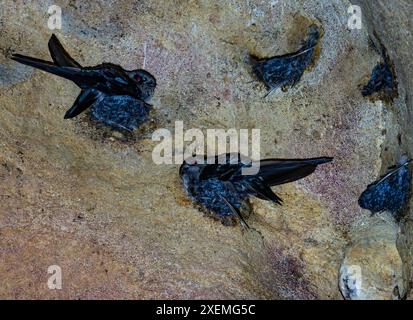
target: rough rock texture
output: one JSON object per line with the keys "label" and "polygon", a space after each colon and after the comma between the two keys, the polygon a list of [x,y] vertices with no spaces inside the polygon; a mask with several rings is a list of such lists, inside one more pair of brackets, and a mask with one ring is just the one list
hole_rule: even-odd
{"label": "rough rock texture", "polygon": [[[144,65],[158,80],[151,125],[134,140],[127,140],[92,124],[85,115],[70,121],[63,120],[63,114],[78,94],[78,88],[69,82],[15,63],[6,57],[14,51],[48,59],[47,41],[52,32],[47,28],[47,10],[53,1],[4,0],[0,5],[0,182],[0,298],[260,298],[325,299],[342,298],[338,288],[339,270],[353,224],[368,217],[370,213],[357,206],[358,195],[382,172],[383,161],[397,157],[397,137],[407,126],[399,123],[400,114],[406,115],[406,96],[403,84],[411,73],[406,72],[399,97],[390,108],[379,101],[371,102],[362,97],[359,88],[368,78],[380,56],[369,45],[368,29],[347,30],[349,1],[344,0],[322,1],[183,1],[60,1],[63,12],[63,29],[56,32],[69,52],[84,66],[109,61],[131,69]],[[259,200],[253,200],[255,214],[248,221],[255,230],[243,231],[238,227],[229,228],[204,217],[188,200],[180,184],[177,165],[157,166],[150,156],[156,143],[151,140],[151,132],[156,128],[174,129],[174,120],[183,120],[186,128],[261,128],[261,157],[296,157],[335,156],[334,163],[320,168],[311,176],[298,182],[275,188],[286,205],[277,207]],[[264,100],[265,88],[254,80],[248,60],[249,55],[270,56],[296,51],[306,30],[316,20],[324,29],[319,58],[313,69],[305,73],[298,85],[287,92],[278,91]],[[49,290],[47,268],[55,263],[63,269],[63,290]],[[404,146],[409,139],[404,134],[402,138]]]}
{"label": "rough rock texture", "polygon": [[[362,0],[353,3],[361,5],[363,13],[363,20],[371,35],[378,38],[386,47],[394,63],[399,83],[399,98],[388,109],[396,124],[386,130],[386,140],[384,144],[382,153],[383,165],[382,173],[386,171],[386,167],[395,164],[401,154],[406,154],[409,158],[413,158],[413,130],[412,121],[413,99],[413,79],[411,75],[413,71],[413,63],[411,57],[413,38],[413,3],[408,1],[388,1],[380,0],[376,1]],[[410,290],[412,286],[413,244],[413,226],[411,218],[412,199],[410,199],[410,208],[405,213],[405,218],[400,221],[396,245],[403,262],[403,282],[408,294],[407,298],[411,299]],[[381,298],[383,294],[379,294],[376,298]]]}
{"label": "rough rock texture", "polygon": [[375,215],[362,224],[354,228],[351,233],[351,243],[346,251],[345,258],[340,269],[340,275],[339,284],[341,292],[346,299],[362,300],[381,299],[398,299],[406,295],[406,288],[403,279],[403,267],[402,260],[396,245],[396,241],[399,229],[391,213],[383,213],[381,216]]}

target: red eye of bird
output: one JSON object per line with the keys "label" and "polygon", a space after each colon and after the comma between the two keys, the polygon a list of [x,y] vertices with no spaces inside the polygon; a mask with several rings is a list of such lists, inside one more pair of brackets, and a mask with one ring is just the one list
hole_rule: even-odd
{"label": "red eye of bird", "polygon": [[142,82],[142,78],[138,75],[135,75],[134,77],[137,82]]}

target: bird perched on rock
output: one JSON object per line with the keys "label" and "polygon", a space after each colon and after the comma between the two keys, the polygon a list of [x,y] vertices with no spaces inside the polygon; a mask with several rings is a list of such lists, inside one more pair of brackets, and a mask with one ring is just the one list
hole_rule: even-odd
{"label": "bird perched on rock", "polygon": [[55,35],[52,35],[48,43],[49,49],[53,62],[46,61],[18,54],[13,54],[11,58],[18,62],[59,76],[72,81],[82,89],[79,95],[73,105],[66,113],[64,117],[66,119],[75,117],[90,107],[95,108],[92,114],[96,119],[105,123],[113,127],[129,130],[135,129],[142,119],[134,119],[134,117],[144,117],[148,114],[149,106],[146,102],[153,96],[156,85],[156,81],[153,75],[142,69],[133,70],[129,71],[124,69],[120,66],[109,63],[105,63],[92,67],[83,67],[70,56],[63,47]]}
{"label": "bird perched on rock", "polygon": [[247,227],[243,214],[248,213],[249,209],[248,197],[253,196],[281,205],[282,201],[269,187],[295,181],[305,177],[313,173],[318,165],[330,162],[334,159],[330,157],[326,157],[307,159],[264,159],[259,162],[260,167],[258,173],[254,175],[242,175],[242,169],[246,167],[251,167],[252,162],[244,163],[240,161],[241,157],[239,154],[225,154],[225,164],[218,164],[218,155],[215,159],[214,164],[208,164],[206,156],[204,164],[196,163],[190,163],[186,161],[181,165],[179,173],[186,191],[190,198],[209,214],[213,217],[220,219],[223,224],[230,225],[234,223],[237,216]]}
{"label": "bird perched on rock", "polygon": [[299,81],[305,70],[309,66],[313,60],[314,52],[321,36],[321,32],[318,26],[314,24],[309,27],[308,35],[298,51],[284,55],[261,59],[251,55],[251,59],[253,63],[253,71],[259,80],[263,81],[268,90],[267,96],[268,95],[275,90],[281,87],[284,91],[288,86],[292,87]]}
{"label": "bird perched on rock", "polygon": [[[367,84],[362,88],[361,92],[364,97],[375,96],[384,101],[391,102],[398,97],[398,85],[395,68],[385,47],[378,39],[378,45],[376,46],[372,39],[372,42],[375,47],[377,51],[380,51],[382,57],[382,61],[377,64],[373,69],[369,80]],[[380,49],[376,47],[380,45]]]}
{"label": "bird perched on rock", "polygon": [[370,210],[373,214],[384,211],[389,211],[395,215],[396,219],[400,218],[401,211],[405,206],[410,196],[411,175],[410,174],[408,164],[413,160],[408,160],[404,158],[397,166],[393,167],[383,176],[378,180],[367,186],[366,190],[360,195],[358,202],[361,208]]}

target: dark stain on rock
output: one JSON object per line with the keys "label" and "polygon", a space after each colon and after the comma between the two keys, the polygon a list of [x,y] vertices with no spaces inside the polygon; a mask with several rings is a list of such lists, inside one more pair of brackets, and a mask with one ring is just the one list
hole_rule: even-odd
{"label": "dark stain on rock", "polygon": [[402,134],[400,133],[398,133],[397,137],[398,145],[401,146],[402,144]]}
{"label": "dark stain on rock", "polygon": [[282,296],[287,299],[301,299],[310,300],[317,299],[317,295],[310,289],[308,281],[305,278],[303,272],[305,266],[303,262],[294,257],[283,252],[273,252],[272,267],[277,277],[274,280],[274,284]]}
{"label": "dark stain on rock", "polygon": [[349,300],[353,297],[357,296],[357,290],[356,283],[356,279],[352,278],[348,275],[347,275],[342,279],[344,286],[344,290],[340,290],[344,299]]}

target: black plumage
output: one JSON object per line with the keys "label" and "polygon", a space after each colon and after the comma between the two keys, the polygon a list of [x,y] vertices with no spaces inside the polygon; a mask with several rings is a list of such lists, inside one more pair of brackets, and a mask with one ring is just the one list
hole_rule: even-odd
{"label": "black plumage", "polygon": [[261,59],[254,56],[251,56],[253,63],[253,71],[260,81],[261,80],[265,84],[270,93],[278,88],[286,89],[289,87],[293,87],[301,78],[306,68],[312,63],[315,50],[321,36],[321,30],[315,25],[311,25],[309,28],[307,37],[303,42],[299,50],[295,52],[279,56],[275,56],[270,58],[265,58]]}
{"label": "black plumage", "polygon": [[395,69],[393,64],[384,45],[379,41],[381,55],[382,59],[373,69],[369,80],[367,84],[362,88],[361,92],[364,97],[373,96],[378,96],[378,98],[385,101],[392,102],[398,95],[398,84]]}
{"label": "black plumage", "polygon": [[75,117],[87,109],[93,107],[92,115],[96,119],[115,128],[122,128],[130,131],[134,129],[141,123],[144,118],[130,119],[130,117],[136,117],[141,115],[146,116],[149,108],[147,101],[153,96],[156,85],[156,81],[153,75],[142,69],[133,70],[129,71],[124,69],[120,66],[109,63],[105,63],[92,67],[83,67],[70,56],[63,47],[55,35],[51,35],[48,45],[53,62],[46,61],[18,54],[13,54],[11,58],[18,62],[59,76],[72,81],[82,89],[82,90],[73,105],[66,113],[64,117],[66,119]]}
{"label": "black plumage", "polygon": [[360,196],[358,202],[360,206],[365,209],[370,210],[372,214],[384,211],[389,211],[394,214],[396,218],[400,217],[401,212],[405,207],[410,196],[411,176],[408,165],[411,161],[411,160],[390,169],[391,170],[378,180],[368,186],[364,192]]}
{"label": "black plumage", "polygon": [[265,159],[260,161],[260,168],[258,173],[254,175],[242,175],[242,169],[251,166],[251,162],[247,163],[242,163],[239,154],[226,154],[226,160],[225,164],[218,164],[218,155],[215,159],[215,164],[207,164],[207,158],[205,158],[204,164],[185,162],[180,169],[180,175],[185,189],[190,198],[213,216],[220,219],[225,223],[238,216],[243,221],[244,218],[241,212],[242,207],[248,206],[248,197],[253,196],[281,205],[283,201],[269,187],[295,181],[310,175],[315,170],[318,165],[332,161],[331,157],[325,157],[309,159]]}

